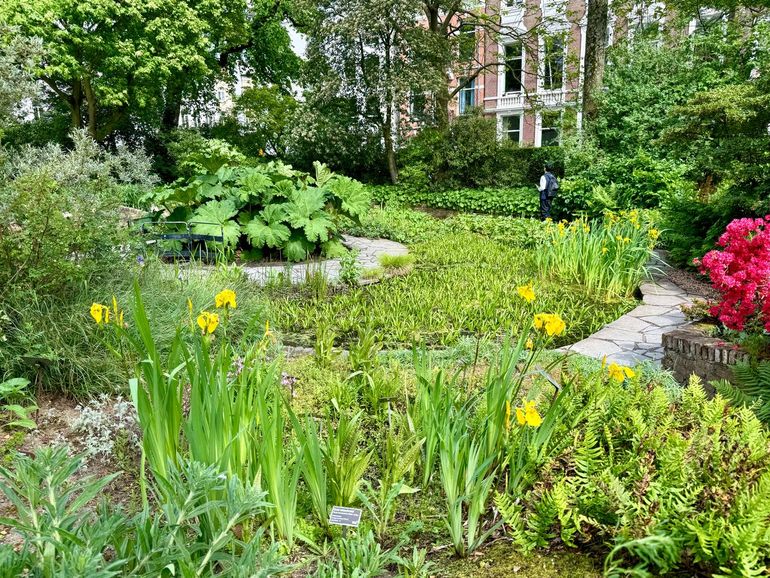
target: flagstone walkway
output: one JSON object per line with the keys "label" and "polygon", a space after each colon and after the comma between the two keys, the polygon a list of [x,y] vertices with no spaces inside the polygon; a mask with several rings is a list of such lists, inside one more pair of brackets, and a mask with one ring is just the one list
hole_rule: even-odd
{"label": "flagstone walkway", "polygon": [[692,299],[700,296],[690,295],[670,281],[663,278],[641,284],[640,290],[643,296],[642,303],[633,310],[605,326],[589,337],[563,349],[599,359],[606,356],[608,361],[630,366],[650,360],[658,365],[663,357],[662,334],[686,323],[685,315],[680,310],[681,305],[692,303]]}
{"label": "flagstone walkway", "polygon": [[[339,258],[322,260],[292,264],[284,264],[249,266],[244,266],[243,270],[249,279],[261,285],[280,278],[293,284],[298,284],[304,282],[317,272],[321,272],[331,284],[338,280],[341,266]],[[402,255],[408,253],[408,248],[400,243],[383,239],[372,239],[343,235],[343,244],[349,248],[358,251],[357,259],[363,270],[379,267],[379,259],[381,255]]]}

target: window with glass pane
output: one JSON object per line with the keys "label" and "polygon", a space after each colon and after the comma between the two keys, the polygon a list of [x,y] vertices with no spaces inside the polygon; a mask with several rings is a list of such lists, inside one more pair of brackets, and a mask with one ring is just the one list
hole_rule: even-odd
{"label": "window with glass pane", "polygon": [[416,92],[412,92],[411,97],[411,114],[415,117],[419,117],[425,114],[427,101],[425,93]]}
{"label": "window with glass pane", "polygon": [[558,146],[560,143],[561,112],[544,112],[541,116],[541,146]]}
{"label": "window with glass pane", "polygon": [[523,52],[521,43],[516,43],[505,46],[505,78],[504,93],[521,92],[522,87]]}
{"label": "window with glass pane", "polygon": [[[459,114],[466,114],[471,108],[475,106],[475,80],[471,80],[465,87],[460,90],[459,97]],[[461,84],[465,80],[461,79]]]}
{"label": "window with glass pane", "polygon": [[502,129],[503,137],[514,142],[519,143],[521,139],[521,115],[516,115],[514,116],[506,116],[502,117]]}
{"label": "window with glass pane", "polygon": [[549,37],[545,39],[544,48],[544,67],[543,88],[546,90],[554,90],[561,89],[563,84],[564,62],[564,41],[559,37]]}
{"label": "window with glass pane", "polygon": [[458,42],[459,61],[466,62],[474,59],[476,51],[476,34],[474,26],[465,24],[460,27]]}

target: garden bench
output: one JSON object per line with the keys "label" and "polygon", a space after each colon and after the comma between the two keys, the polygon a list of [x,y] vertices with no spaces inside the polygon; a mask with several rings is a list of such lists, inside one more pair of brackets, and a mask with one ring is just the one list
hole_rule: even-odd
{"label": "garden bench", "polygon": [[[224,243],[224,227],[219,223],[200,221],[157,221],[141,223],[139,232],[147,238],[145,246],[156,248],[156,252],[161,259],[174,260],[184,260],[199,259],[207,262],[212,260],[212,253],[208,247],[208,243]],[[192,229],[197,225],[212,225],[219,228],[220,235],[194,233]],[[167,241],[174,242],[178,240],[181,244],[181,248],[173,248],[169,249]],[[185,230],[179,230],[182,225]]]}

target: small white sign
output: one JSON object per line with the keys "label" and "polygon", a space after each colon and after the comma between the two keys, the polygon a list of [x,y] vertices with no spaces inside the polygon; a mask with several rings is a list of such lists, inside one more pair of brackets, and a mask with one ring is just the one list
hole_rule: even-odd
{"label": "small white sign", "polygon": [[362,514],[362,510],[357,508],[344,507],[338,506],[333,506],[329,519],[329,523],[336,525],[355,527],[359,526]]}

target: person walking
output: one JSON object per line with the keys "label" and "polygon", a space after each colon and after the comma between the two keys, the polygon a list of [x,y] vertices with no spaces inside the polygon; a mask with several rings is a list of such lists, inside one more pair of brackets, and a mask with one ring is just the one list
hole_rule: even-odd
{"label": "person walking", "polygon": [[550,214],[552,201],[555,196],[559,186],[557,178],[552,174],[553,166],[550,162],[545,164],[544,169],[544,173],[541,177],[539,182],[538,189],[540,197],[540,217],[542,221],[550,218]]}

